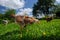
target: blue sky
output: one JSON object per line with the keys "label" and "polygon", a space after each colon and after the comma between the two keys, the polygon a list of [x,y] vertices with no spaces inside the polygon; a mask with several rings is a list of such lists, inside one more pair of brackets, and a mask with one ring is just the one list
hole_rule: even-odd
{"label": "blue sky", "polygon": [[[32,8],[35,2],[36,4],[37,0],[24,0],[25,2],[23,9],[24,8]],[[4,6],[0,5],[0,14],[2,12],[3,14],[6,9],[9,9]],[[18,11],[18,10],[17,9],[17,11]]]}
{"label": "blue sky", "polygon": [[26,8],[32,8],[34,3],[38,2],[36,1],[38,0],[26,0],[25,7]]}

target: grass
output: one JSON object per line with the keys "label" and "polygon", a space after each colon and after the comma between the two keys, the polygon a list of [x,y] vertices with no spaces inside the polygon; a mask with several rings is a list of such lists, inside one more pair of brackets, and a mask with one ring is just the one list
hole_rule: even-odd
{"label": "grass", "polygon": [[31,24],[27,25],[27,27],[23,29],[22,34],[20,34],[20,28],[18,24],[13,23],[6,25],[4,25],[0,24],[0,40],[60,40],[60,19],[55,19],[50,22],[46,22],[45,20],[40,20],[40,23],[39,24],[37,23],[32,24],[30,25]]}

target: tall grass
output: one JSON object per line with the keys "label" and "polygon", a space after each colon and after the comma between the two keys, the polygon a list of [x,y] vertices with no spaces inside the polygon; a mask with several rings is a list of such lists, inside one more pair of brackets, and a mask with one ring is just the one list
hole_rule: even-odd
{"label": "tall grass", "polygon": [[0,39],[3,40],[59,40],[60,38],[60,19],[55,19],[50,22],[46,22],[45,20],[40,20],[40,23],[36,23],[27,25],[28,26],[24,28],[22,32],[22,34],[20,34],[20,28],[18,24],[12,23],[5,26],[5,25],[0,24]]}

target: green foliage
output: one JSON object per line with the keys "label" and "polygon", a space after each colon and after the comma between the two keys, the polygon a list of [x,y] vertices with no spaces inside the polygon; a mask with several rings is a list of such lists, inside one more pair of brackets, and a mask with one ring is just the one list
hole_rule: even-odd
{"label": "green foliage", "polygon": [[[42,14],[40,13],[43,12],[45,14],[49,14],[51,11],[52,13],[55,8],[55,4],[54,6],[55,0],[37,0],[39,1],[35,4],[34,5],[33,10],[33,14],[35,17],[37,13],[38,13]],[[48,10],[50,9],[53,11]],[[37,11],[38,9],[39,11],[39,12]],[[52,9],[52,8],[53,8],[54,9]],[[41,11],[41,12],[40,12],[40,11]]]}
{"label": "green foliage", "polygon": [[59,18],[60,18],[60,5],[58,5],[55,11],[56,17]]}
{"label": "green foliage", "polygon": [[1,25],[3,18],[4,20],[4,16],[1,12],[0,17],[0,23]]}
{"label": "green foliage", "polygon": [[[20,34],[20,28],[18,24],[12,23],[5,26],[4,24],[4,27],[1,23],[0,26],[0,40],[56,40],[60,39],[60,19],[56,19],[52,20],[52,21],[47,23],[45,20],[40,20],[40,23],[39,24],[37,23],[32,24],[30,25],[31,24],[27,25],[28,26],[24,28],[22,32],[22,34]],[[2,26],[3,26],[3,27],[2,28]]]}
{"label": "green foliage", "polygon": [[0,19],[3,19],[4,18],[4,14],[1,13],[0,15]]}
{"label": "green foliage", "polygon": [[59,17],[60,17],[60,11],[56,11],[56,16]]}
{"label": "green foliage", "polygon": [[9,10],[7,10],[3,15],[1,12],[0,17],[0,25],[2,22],[2,20],[6,20],[4,19],[9,20],[9,22],[14,22],[16,20],[10,16],[12,15],[10,14],[15,14],[15,10],[13,9]]}
{"label": "green foliage", "polygon": [[15,10],[11,9],[13,10],[7,10],[4,15],[6,15],[4,17],[8,18],[10,21],[11,17],[10,15],[12,14],[15,14]]}

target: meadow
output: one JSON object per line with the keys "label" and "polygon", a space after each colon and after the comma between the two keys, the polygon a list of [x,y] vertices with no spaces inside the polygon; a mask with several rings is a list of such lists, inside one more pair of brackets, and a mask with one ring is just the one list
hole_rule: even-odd
{"label": "meadow", "polygon": [[46,22],[45,20],[40,20],[40,23],[28,24],[23,30],[21,35],[20,30],[20,29],[19,25],[14,23],[10,23],[7,25],[0,24],[0,40],[60,40],[60,19],[54,19],[50,22]]}

